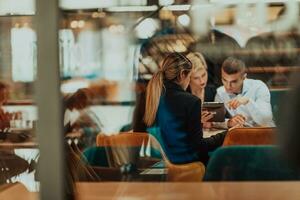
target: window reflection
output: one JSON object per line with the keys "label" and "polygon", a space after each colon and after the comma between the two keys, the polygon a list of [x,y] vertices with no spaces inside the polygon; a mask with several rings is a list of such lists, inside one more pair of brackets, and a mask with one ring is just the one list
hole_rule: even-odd
{"label": "window reflection", "polygon": [[[171,53],[180,53],[185,56],[192,52],[202,53],[207,67],[205,84],[200,83],[203,87],[198,96],[200,102],[197,110],[186,105],[186,109],[176,115],[172,112],[182,104],[187,104],[184,100],[170,109],[169,105],[179,98],[174,97],[166,104],[162,117],[175,120],[174,127],[191,119],[189,115],[179,122],[180,118],[186,110],[197,111],[192,126],[196,123],[201,132],[188,139],[199,143],[219,133],[226,140],[225,134],[235,134],[231,130],[238,131],[234,145],[253,145],[250,150],[255,152],[262,152],[258,145],[276,145],[273,139],[275,128],[270,129],[270,136],[266,138],[257,135],[259,130],[266,134],[265,128],[250,128],[245,126],[266,126],[267,123],[243,123],[253,117],[248,108],[239,114],[247,114],[237,126],[218,127],[213,125],[205,126],[205,121],[201,121],[201,107],[214,104],[203,104],[204,101],[215,101],[215,92],[209,100],[205,100],[205,88],[207,84],[215,90],[226,83],[220,72],[222,64],[230,56],[245,62],[246,68],[238,79],[240,84],[237,90],[232,90],[232,99],[247,94],[241,89],[245,89],[244,78],[258,79],[257,83],[264,83],[265,90],[253,95],[263,96],[267,94],[269,117],[273,128],[272,114],[277,121],[282,95],[290,90],[289,75],[300,72],[298,55],[299,35],[297,27],[285,32],[269,32],[271,27],[260,27],[261,23],[255,19],[256,15],[249,10],[238,21],[234,21],[235,6],[222,10],[228,14],[210,18],[212,22],[207,28],[207,34],[203,35],[194,32],[190,29],[193,22],[200,24],[187,10],[172,10],[166,7],[147,17],[146,13],[126,13],[117,14],[105,9],[80,11],[81,12],[66,11],[63,16],[64,23],[59,31],[59,54],[61,74],[61,89],[65,108],[61,112],[64,116],[64,141],[66,145],[68,171],[69,179],[73,181],[200,181],[205,177],[204,164],[210,168],[207,173],[217,172],[210,164],[210,153],[217,148],[237,152],[234,147],[225,147],[219,139],[217,146],[209,150],[205,146],[205,160],[182,159],[177,163],[179,146],[164,142],[173,139],[177,133],[172,131],[169,135],[165,134],[163,139],[159,134],[159,129],[147,129],[144,121],[146,88],[150,79],[157,72],[162,73],[163,60]],[[12,77],[4,75],[15,88],[22,82],[31,82],[35,79],[36,57],[36,32],[27,26],[15,26],[11,31]],[[18,149],[10,152],[16,155],[21,168],[17,173],[1,181],[29,183],[28,189],[35,192],[38,188],[34,167],[40,155],[33,144],[29,150]],[[228,159],[224,169],[220,168],[218,178],[208,178],[203,180],[243,180],[239,174],[231,179],[236,169],[245,172],[244,160],[254,160],[249,166],[257,160],[252,154],[245,155],[243,151],[250,151],[242,146],[238,159],[242,160],[240,168],[234,168],[237,164]],[[16,118],[9,123],[11,129],[0,132],[12,136],[16,128],[34,128],[34,123],[27,127],[27,121],[36,120],[35,107],[31,105],[26,107],[6,106],[5,111],[17,112],[22,110],[23,122]],[[278,12],[283,6],[269,6],[276,14],[272,11],[272,20],[276,20]],[[178,87],[177,76],[169,80]],[[14,138],[6,137],[1,142],[6,143],[10,138],[15,145]],[[256,85],[250,82],[246,87],[255,89]],[[172,3],[174,1],[159,1],[161,5]],[[265,177],[258,174],[255,180],[264,180]],[[179,155],[187,159],[192,153]],[[173,124],[166,122],[163,126],[169,128]],[[184,143],[187,138],[181,137],[177,140]],[[273,148],[265,148],[266,152],[277,150]],[[298,178],[298,176],[282,177],[288,179]],[[124,0],[122,4],[136,4]],[[224,98],[222,106],[226,105],[228,99]],[[136,26],[142,17],[146,19]],[[252,103],[260,97],[251,98]],[[175,149],[171,156],[169,148]],[[274,158],[272,153],[265,156]],[[260,163],[264,166],[264,157]],[[225,116],[229,121],[232,116]],[[162,95],[166,90],[162,87]],[[251,102],[248,98],[244,103]],[[223,117],[220,122],[226,122]],[[162,77],[166,84],[166,77]],[[277,158],[273,161],[280,162]],[[192,160],[197,162],[187,163]],[[252,136],[246,135],[251,132]]]}

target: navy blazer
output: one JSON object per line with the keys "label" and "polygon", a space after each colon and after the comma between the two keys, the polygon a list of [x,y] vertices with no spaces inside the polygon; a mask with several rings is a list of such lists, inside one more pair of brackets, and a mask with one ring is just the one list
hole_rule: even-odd
{"label": "navy blazer", "polygon": [[201,100],[197,97],[183,90],[180,86],[173,82],[164,82],[165,87],[162,96],[161,96],[155,122],[155,126],[159,128],[161,133],[161,137],[167,156],[172,163],[187,163],[195,161],[201,161],[206,163],[208,159],[208,152],[213,150],[222,145],[225,135],[225,133],[218,134],[209,138],[203,138],[203,135],[201,121]]}

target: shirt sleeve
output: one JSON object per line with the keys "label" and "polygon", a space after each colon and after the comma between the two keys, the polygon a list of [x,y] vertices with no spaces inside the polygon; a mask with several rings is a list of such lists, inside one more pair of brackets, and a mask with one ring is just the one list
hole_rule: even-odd
{"label": "shirt sleeve", "polygon": [[271,105],[270,100],[270,94],[269,90],[266,85],[262,84],[263,85],[259,86],[255,94],[256,94],[255,98],[250,98],[248,103],[245,106],[249,113],[255,123],[261,126],[270,126],[271,122],[273,125],[273,118]]}

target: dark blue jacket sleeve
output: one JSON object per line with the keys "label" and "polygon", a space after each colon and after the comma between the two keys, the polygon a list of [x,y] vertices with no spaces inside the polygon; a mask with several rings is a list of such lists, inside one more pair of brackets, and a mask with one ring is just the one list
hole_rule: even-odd
{"label": "dark blue jacket sleeve", "polygon": [[220,133],[216,135],[212,136],[208,138],[203,138],[203,134],[201,120],[201,103],[200,99],[196,100],[193,104],[189,106],[187,116],[188,116],[187,123],[189,135],[189,139],[190,139],[193,146],[201,152],[207,152],[215,150],[215,149],[223,144],[224,136],[225,138],[225,133]]}

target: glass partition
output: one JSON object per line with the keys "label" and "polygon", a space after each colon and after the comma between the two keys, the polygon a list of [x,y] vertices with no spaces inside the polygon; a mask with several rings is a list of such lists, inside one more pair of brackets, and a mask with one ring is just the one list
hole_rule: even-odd
{"label": "glass partition", "polygon": [[[75,195],[77,182],[144,182],[259,181],[298,180],[299,174],[281,159],[275,133],[280,122],[280,111],[284,95],[294,88],[289,77],[299,75],[298,45],[299,41],[299,1],[268,1],[264,2],[216,1],[95,1],[63,0],[51,5],[51,11],[35,16],[35,4],[30,1],[19,7],[0,0],[0,138],[1,170],[5,172],[0,181],[1,185],[21,182],[29,192],[40,192],[40,180],[47,180],[47,160],[40,164],[42,178],[36,173],[41,151],[55,161],[51,169],[54,174],[44,185],[62,182],[56,188],[59,192]],[[170,81],[180,87],[181,75],[167,81],[164,59],[170,55],[179,55],[176,60],[185,59],[177,67],[191,62],[191,77],[186,92],[184,86],[178,89],[200,102],[197,109],[176,95],[166,106],[167,114],[158,117],[153,126],[146,126],[145,112],[151,107],[146,92],[150,79],[164,72],[162,92],[160,100],[166,96]],[[237,71],[225,71],[224,65],[231,60],[230,69],[237,63],[242,63]],[[194,74],[199,66],[204,71],[204,83]],[[192,144],[186,148],[194,152],[180,154],[182,145]],[[210,140],[219,141],[213,146],[198,146]],[[191,134],[195,124],[198,131],[196,135],[179,136],[183,133]],[[237,73],[241,76],[227,84],[228,78]],[[191,126],[192,117],[188,112],[197,112],[197,118]],[[178,114],[173,110],[188,106]],[[222,115],[215,118],[204,119],[209,115]],[[36,135],[37,120],[39,124],[38,141]],[[36,27],[44,23],[43,31]],[[180,129],[181,124],[192,129]],[[193,86],[193,80],[202,82]],[[200,58],[200,64],[195,61],[195,57]],[[241,82],[238,89],[233,86]],[[184,120],[177,123],[183,115]],[[178,161],[175,155],[183,159]],[[231,102],[238,99],[238,103]],[[238,116],[238,120],[231,120]]]}
{"label": "glass partition", "polygon": [[[64,97],[65,109],[65,115],[64,124],[66,128],[65,132],[68,142],[84,159],[87,173],[91,175],[91,180],[106,181],[166,181],[175,180],[168,176],[168,169],[171,175],[173,169],[167,151],[163,157],[163,147],[155,148],[154,142],[145,135],[147,131],[143,121],[145,105],[140,99],[145,93],[147,83],[153,75],[159,70],[164,58],[170,53],[175,52],[186,54],[192,51],[202,53],[207,64],[208,80],[207,85],[216,88],[222,86],[221,67],[224,60],[230,56],[242,60],[245,64],[248,79],[257,79],[263,81],[271,92],[272,117],[277,118],[279,106],[279,100],[275,97],[278,91],[285,91],[289,89],[289,76],[299,71],[296,55],[297,49],[297,42],[287,36],[286,32],[297,35],[296,24],[292,24],[288,27],[281,26],[285,17],[292,17],[286,12],[286,8],[295,14],[290,4],[274,2],[266,2],[262,4],[249,3],[241,4],[237,2],[225,3],[216,2],[204,3],[197,1],[172,5],[161,1],[159,5],[151,10],[144,9],[134,10],[135,6],[121,7],[105,7],[100,9],[80,10],[70,10],[62,9],[63,17],[61,21],[60,40],[60,64],[62,75],[61,89]],[[221,132],[228,132],[227,128],[204,128],[202,137],[206,138]],[[275,144],[271,138],[268,144]],[[77,177],[79,181],[85,180]]]}
{"label": "glass partition", "polygon": [[20,3],[9,1],[0,1],[0,32],[1,36],[0,47],[1,56],[0,61],[0,72],[1,76],[0,85],[0,99],[1,126],[0,131],[1,139],[0,143],[1,163],[1,186],[19,183],[30,192],[39,192],[40,183],[37,174],[37,165],[39,158],[38,142],[36,137],[37,111],[37,107],[33,100],[35,93],[34,84],[36,79],[37,57],[36,44],[37,40],[36,31],[36,25],[34,21],[35,7],[35,1],[24,1]]}

